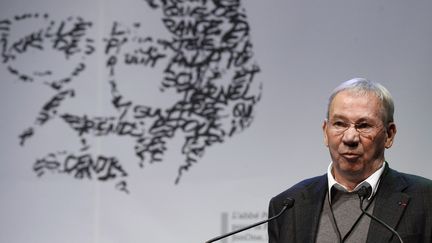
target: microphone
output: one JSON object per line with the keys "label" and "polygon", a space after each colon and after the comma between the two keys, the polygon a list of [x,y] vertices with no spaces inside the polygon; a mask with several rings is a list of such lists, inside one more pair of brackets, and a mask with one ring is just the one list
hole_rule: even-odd
{"label": "microphone", "polygon": [[251,225],[245,227],[228,233],[211,239],[205,242],[205,243],[209,243],[214,242],[227,237],[238,233],[249,229],[255,227],[273,220],[279,217],[288,209],[292,207],[293,207],[295,200],[292,198],[287,197],[284,201],[283,207],[280,212],[276,215],[270,218]]}
{"label": "microphone", "polygon": [[376,221],[382,225],[390,231],[395,235],[396,235],[401,243],[403,243],[403,241],[397,231],[396,231],[391,227],[383,221],[379,219],[371,214],[370,214],[363,209],[363,203],[364,199],[369,197],[371,195],[372,191],[370,187],[362,186],[357,192],[360,199],[360,208],[363,213],[372,219]]}

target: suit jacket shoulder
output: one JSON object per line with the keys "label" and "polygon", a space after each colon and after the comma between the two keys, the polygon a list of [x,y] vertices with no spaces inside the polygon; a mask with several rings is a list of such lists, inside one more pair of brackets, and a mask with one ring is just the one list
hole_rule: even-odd
{"label": "suit jacket shoulder", "polygon": [[288,189],[282,192],[271,199],[271,203],[273,203],[277,205],[280,204],[282,205],[283,201],[288,197],[295,199],[303,198],[310,192],[316,191],[319,188],[324,184],[327,184],[327,179],[326,175],[323,175],[315,177],[307,179],[306,179],[294,185]]}
{"label": "suit jacket shoulder", "polygon": [[[418,176],[399,172],[395,170],[391,169],[387,166],[380,185],[376,195],[376,200],[373,214],[377,217],[385,222],[398,232],[405,242],[432,242],[432,181],[428,179]],[[369,230],[367,242],[397,242],[397,238],[393,236],[391,232],[375,221],[372,221]]]}
{"label": "suit jacket shoulder", "polygon": [[287,197],[293,198],[295,201],[294,206],[277,219],[269,223],[268,227],[269,237],[269,243],[296,242],[300,242],[305,243],[314,241],[320,213],[327,190],[327,175],[323,175],[301,181],[283,192],[272,198],[269,205],[269,215],[270,217],[278,213],[283,208],[283,203]]}
{"label": "suit jacket shoulder", "polygon": [[407,190],[410,191],[431,192],[432,192],[432,180],[419,176],[400,172],[390,169],[393,173],[397,173],[406,181],[407,185]]}

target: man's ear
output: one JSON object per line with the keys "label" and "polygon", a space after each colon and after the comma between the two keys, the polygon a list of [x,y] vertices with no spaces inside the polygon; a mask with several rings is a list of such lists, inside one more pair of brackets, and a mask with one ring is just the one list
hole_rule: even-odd
{"label": "man's ear", "polygon": [[387,131],[387,136],[385,144],[385,148],[387,148],[387,149],[391,147],[393,143],[397,130],[396,126],[394,122],[390,122],[387,127],[386,133]]}
{"label": "man's ear", "polygon": [[328,122],[326,118],[323,122],[322,129],[323,130],[324,142],[325,146],[328,147],[328,143],[327,130]]}

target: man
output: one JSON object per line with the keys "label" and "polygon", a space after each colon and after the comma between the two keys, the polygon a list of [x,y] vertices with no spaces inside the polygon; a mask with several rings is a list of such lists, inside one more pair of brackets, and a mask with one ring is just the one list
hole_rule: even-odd
{"label": "man", "polygon": [[394,107],[392,97],[384,86],[361,78],[356,78],[343,83],[335,89],[329,100],[327,116],[323,124],[324,142],[329,149],[332,162],[328,168],[327,174],[302,181],[272,199],[269,206],[269,217],[275,215],[282,209],[285,199],[289,197],[295,200],[294,206],[277,219],[268,224],[269,243],[347,242],[399,242],[399,238],[381,224],[361,212],[360,205],[359,189],[365,187],[370,191],[364,198],[363,208],[396,230],[405,243],[409,242],[418,243],[432,242],[432,181],[418,176],[401,173],[389,168],[389,163],[385,161],[384,151],[391,147],[397,130],[393,119]]}

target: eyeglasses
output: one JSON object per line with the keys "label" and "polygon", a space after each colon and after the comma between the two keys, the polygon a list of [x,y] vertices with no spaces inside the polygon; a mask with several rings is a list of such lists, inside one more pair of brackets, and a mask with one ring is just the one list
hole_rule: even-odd
{"label": "eyeglasses", "polygon": [[328,126],[331,131],[332,132],[337,135],[343,134],[346,131],[353,125],[355,130],[361,135],[365,136],[368,135],[372,135],[378,132],[383,126],[382,124],[375,124],[371,122],[367,121],[363,121],[356,123],[346,121],[338,119],[334,119],[336,120],[328,120]]}

